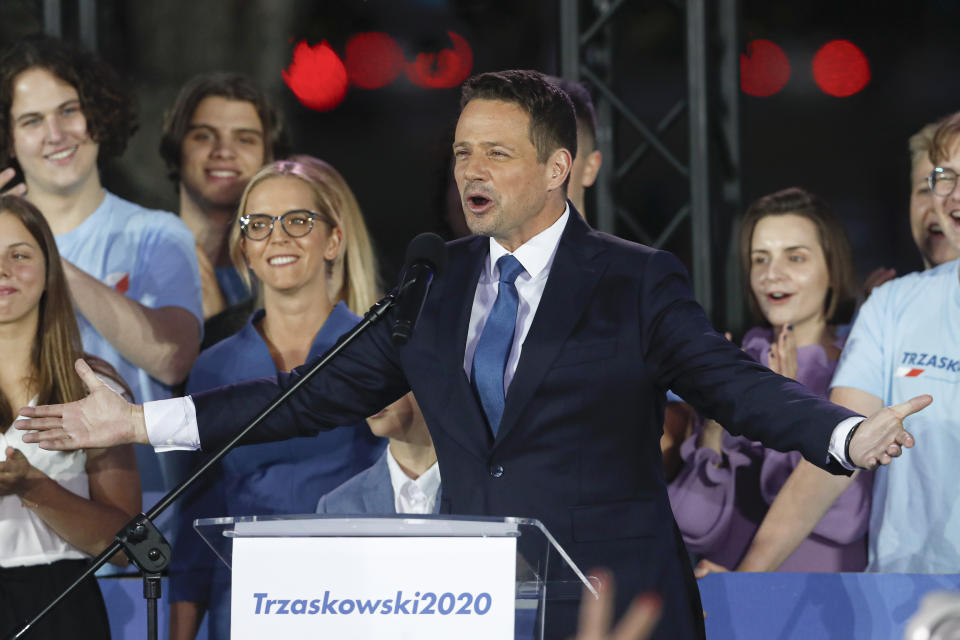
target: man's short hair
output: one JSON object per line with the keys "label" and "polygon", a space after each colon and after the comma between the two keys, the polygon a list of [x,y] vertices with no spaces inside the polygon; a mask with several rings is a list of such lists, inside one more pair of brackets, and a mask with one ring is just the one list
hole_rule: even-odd
{"label": "man's short hair", "polygon": [[200,102],[209,97],[218,97],[251,103],[256,110],[263,128],[264,164],[286,156],[289,152],[289,145],[281,113],[263,91],[248,77],[242,74],[223,72],[213,72],[194,76],[182,87],[174,103],[165,115],[159,153],[167,164],[169,178],[179,184],[182,153],[182,144],[189,130],[191,121]]}
{"label": "man's short hair", "polygon": [[498,72],[490,72],[470,77],[462,87],[461,100],[461,109],[474,99],[502,101],[515,104],[522,108],[530,117],[529,138],[536,149],[538,162],[545,163],[553,152],[560,148],[566,148],[574,158],[577,150],[576,114],[572,101],[566,93],[550,81],[544,74],[530,70],[509,70]]}
{"label": "man's short hair", "polygon": [[583,127],[589,135],[592,142],[596,143],[597,119],[596,112],[590,92],[584,84],[580,82],[559,77],[551,77],[551,80],[567,94],[573,104],[576,114],[578,127]]}
{"label": "man's short hair", "polygon": [[0,153],[9,158],[13,147],[12,136],[11,108],[13,100],[14,81],[21,73],[34,68],[44,69],[76,89],[87,124],[88,136],[99,145],[99,159],[118,156],[122,154],[130,137],[138,127],[135,101],[132,94],[112,68],[94,54],[50,36],[38,35],[22,39],[5,49],[0,56]]}

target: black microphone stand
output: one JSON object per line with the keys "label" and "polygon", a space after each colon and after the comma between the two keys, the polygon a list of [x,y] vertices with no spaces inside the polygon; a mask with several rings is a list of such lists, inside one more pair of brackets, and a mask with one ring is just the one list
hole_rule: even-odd
{"label": "black microphone stand", "polygon": [[123,550],[143,575],[144,597],[147,601],[147,640],[157,640],[157,602],[161,594],[161,573],[169,564],[171,553],[170,546],[153,521],[231,450],[250,432],[331,361],[358,336],[382,318],[396,303],[405,288],[401,286],[400,291],[392,291],[374,305],[354,328],[340,337],[335,345],[329,350],[295,383],[275,399],[219,450],[194,471],[189,477],[165,495],[145,514],[138,514],[118,532],[113,542],[93,560],[91,565],[71,584],[19,630],[8,636],[6,640],[18,640],[26,636],[32,627],[85,580],[91,576],[116,553]]}

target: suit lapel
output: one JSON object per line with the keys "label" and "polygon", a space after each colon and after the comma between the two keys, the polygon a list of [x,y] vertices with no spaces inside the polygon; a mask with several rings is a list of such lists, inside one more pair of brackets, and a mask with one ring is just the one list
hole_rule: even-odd
{"label": "suit lapel", "polygon": [[395,513],[395,502],[392,483],[390,477],[386,457],[389,453],[386,450],[367,476],[364,485],[363,495],[361,497],[364,507],[364,513],[377,514],[384,514]]}
{"label": "suit lapel", "polygon": [[576,210],[571,207],[570,218],[561,238],[539,306],[523,346],[518,366],[505,399],[505,407],[495,446],[502,442],[513,428],[582,314],[592,291],[604,270],[604,265],[591,262],[591,258],[602,250],[588,236],[589,228]]}

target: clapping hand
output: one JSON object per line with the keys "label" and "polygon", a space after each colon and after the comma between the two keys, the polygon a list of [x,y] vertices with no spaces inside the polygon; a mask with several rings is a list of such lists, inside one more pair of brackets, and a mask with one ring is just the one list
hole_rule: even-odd
{"label": "clapping hand", "polygon": [[868,298],[873,289],[895,278],[897,274],[895,269],[880,267],[871,272],[864,281],[862,292],[863,299]]}
{"label": "clapping hand", "polygon": [[20,493],[24,486],[32,466],[22,452],[12,447],[6,447],[5,452],[6,459],[0,462],[0,496],[13,495]]}
{"label": "clapping hand", "polygon": [[130,443],[148,444],[142,406],[129,403],[118,393],[105,384],[82,358],[75,363],[75,369],[89,390],[89,395],[81,400],[63,404],[32,407],[24,407],[19,413],[27,418],[14,422],[15,428],[32,432],[23,435],[23,442],[38,443],[41,448],[51,450],[67,450],[108,447]]}
{"label": "clapping hand", "polygon": [[798,373],[797,346],[792,325],[784,325],[776,332],[775,341],[770,345],[769,356],[769,368],[774,372],[786,377],[796,380]]}

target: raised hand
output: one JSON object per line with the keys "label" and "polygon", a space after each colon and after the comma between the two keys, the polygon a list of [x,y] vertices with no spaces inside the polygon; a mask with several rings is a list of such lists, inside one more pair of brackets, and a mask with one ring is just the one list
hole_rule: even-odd
{"label": "raised hand", "polygon": [[24,407],[19,413],[28,419],[17,420],[14,424],[16,429],[32,431],[23,435],[23,442],[38,443],[41,448],[51,450],[67,450],[110,447],[121,444],[134,443],[148,444],[142,406],[129,403],[118,393],[101,381],[85,361],[81,359],[75,362],[76,371],[90,391],[89,395],[81,400],[64,404],[33,407]]}
{"label": "raised hand", "polygon": [[908,416],[921,410],[933,402],[931,395],[920,395],[900,404],[884,408],[869,417],[860,424],[850,441],[848,454],[851,462],[860,468],[873,469],[880,465],[886,465],[902,453],[902,447],[911,448],[914,443],[913,436],[903,428],[903,420]]}
{"label": "raised hand", "polygon": [[871,293],[873,289],[896,277],[896,270],[891,268],[886,268],[880,267],[871,272],[864,281],[863,288],[863,298],[866,299]]}
{"label": "raised hand", "polygon": [[659,597],[654,594],[641,595],[635,599],[615,628],[611,629],[613,613],[614,591],[612,575],[608,571],[601,570],[591,572],[600,579],[596,597],[585,588],[581,602],[578,631],[574,640],[645,640],[649,638],[660,616],[661,603]]}
{"label": "raised hand", "polygon": [[783,325],[777,333],[775,342],[771,345],[769,353],[769,368],[776,373],[792,379],[797,379],[798,371],[797,346],[793,328],[789,325]]}
{"label": "raised hand", "polygon": [[19,183],[6,190],[3,189],[8,185],[8,183],[15,178],[16,174],[15,170],[11,167],[0,171],[0,195],[7,195],[24,196],[27,190],[25,183]]}

